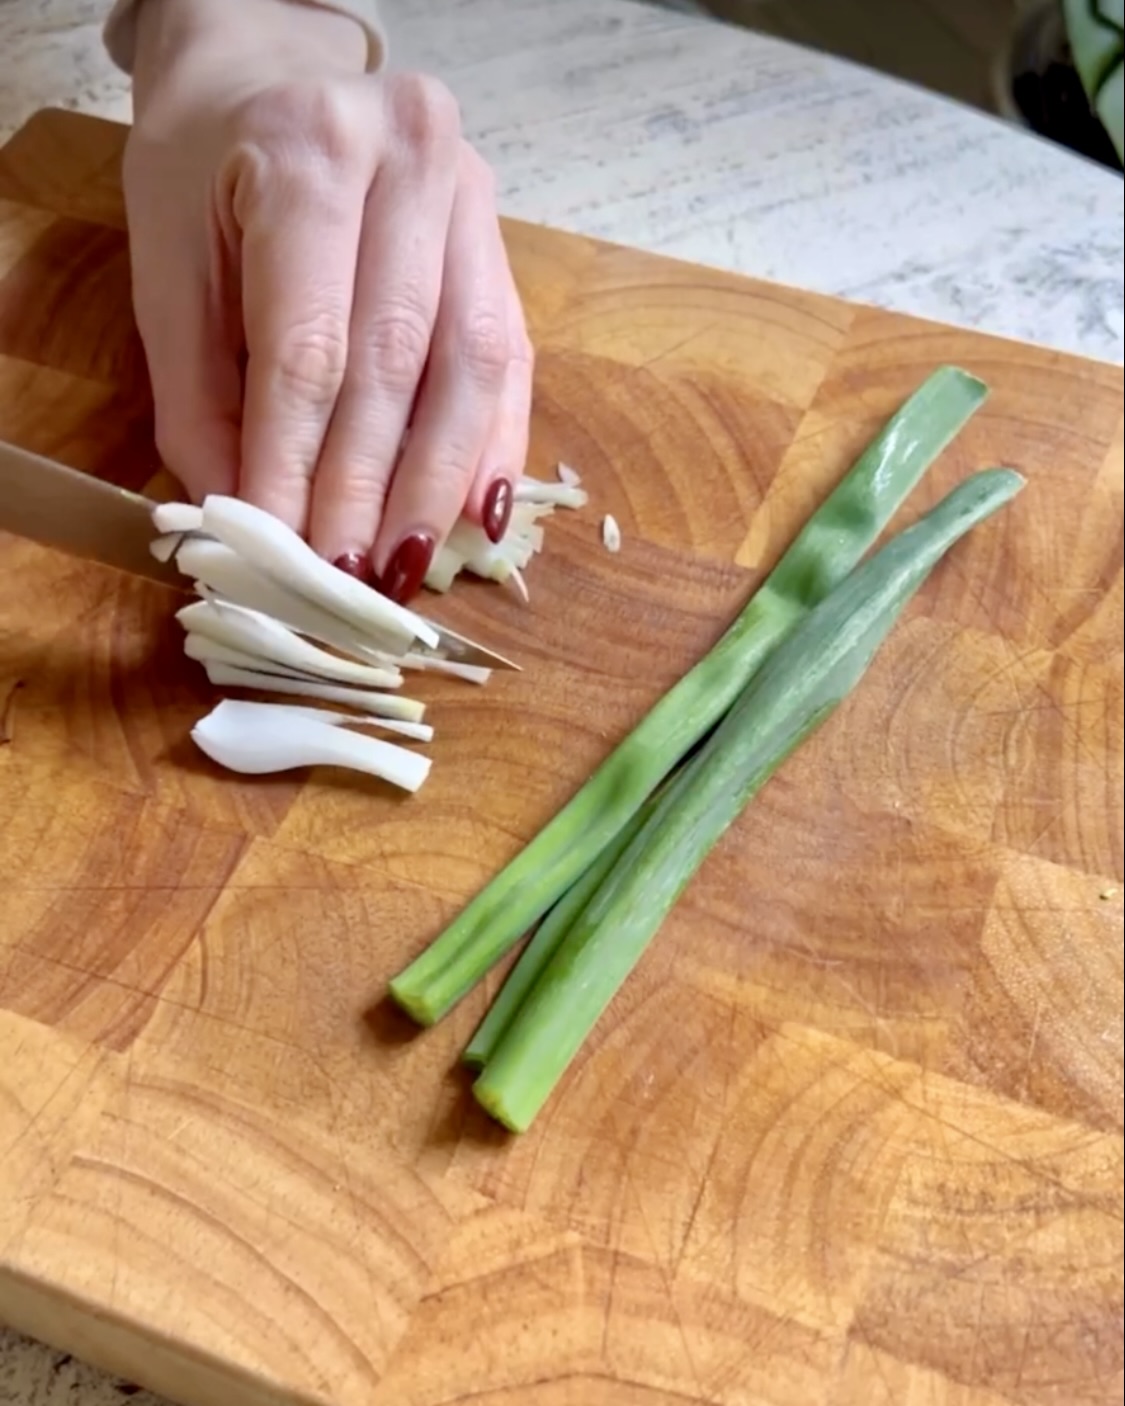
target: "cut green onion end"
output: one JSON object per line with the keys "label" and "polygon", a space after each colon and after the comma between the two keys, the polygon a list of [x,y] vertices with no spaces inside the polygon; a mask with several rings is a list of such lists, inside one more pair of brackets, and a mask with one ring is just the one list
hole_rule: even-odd
{"label": "cut green onion end", "polygon": [[509,1107],[502,1091],[491,1088],[487,1068],[474,1083],[472,1089],[473,1096],[478,1103],[493,1119],[510,1132],[517,1134],[526,1132],[534,1116],[534,1110],[530,1118],[521,1117]]}

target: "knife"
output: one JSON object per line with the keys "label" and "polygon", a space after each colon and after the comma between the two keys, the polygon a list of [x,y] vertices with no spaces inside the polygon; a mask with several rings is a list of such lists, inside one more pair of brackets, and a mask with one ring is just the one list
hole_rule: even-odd
{"label": "knife", "polygon": [[[169,586],[185,594],[192,594],[189,582],[173,562],[161,563],[153,556],[149,546],[156,535],[151,516],[156,502],[15,446],[0,441],[0,530],[61,552]],[[519,665],[424,616],[440,637],[437,648],[431,650],[416,644],[415,651],[457,663],[519,671]]]}

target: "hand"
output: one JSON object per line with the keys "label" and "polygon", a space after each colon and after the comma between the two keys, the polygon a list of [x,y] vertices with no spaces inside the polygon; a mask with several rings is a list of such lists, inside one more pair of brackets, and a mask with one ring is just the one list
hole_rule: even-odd
{"label": "hand", "polygon": [[397,601],[415,595],[435,550],[463,511],[496,541],[503,535],[526,454],[533,359],[519,299],[502,242],[489,169],[461,137],[457,104],[438,81],[418,75],[366,75],[364,33],[353,20],[318,8],[264,0],[154,0],[141,8],[134,78],[135,125],[126,150],[124,181],[132,260],[134,309],[153,384],[158,451],[195,501],[210,493],[239,493],[307,536],[316,551],[357,575],[370,574]]}

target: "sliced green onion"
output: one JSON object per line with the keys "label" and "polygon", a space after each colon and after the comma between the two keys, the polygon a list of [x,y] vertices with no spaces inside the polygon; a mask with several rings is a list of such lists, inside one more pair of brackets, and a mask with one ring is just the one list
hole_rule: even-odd
{"label": "sliced green onion", "polygon": [[991,469],[977,474],[956,488],[912,528],[906,529],[860,566],[801,622],[769,659],[691,763],[682,770],[569,929],[499,1041],[474,1088],[475,1097],[490,1114],[513,1131],[525,1131],[712,847],[780,764],[827,719],[857,685],[906,604],[953,543],[1019,492],[1025,480],[1011,469]]}
{"label": "sliced green onion", "polygon": [[956,367],[944,367],[934,372],[891,418],[804,527],[769,576],[715,646],[669,690],[530,844],[462,910],[436,940],[390,982],[390,996],[418,1022],[432,1025],[462,998],[582,875],[684,754],[721,718],[771,652],[796,624],[852,570],[928,467],[988,396],[983,382]]}

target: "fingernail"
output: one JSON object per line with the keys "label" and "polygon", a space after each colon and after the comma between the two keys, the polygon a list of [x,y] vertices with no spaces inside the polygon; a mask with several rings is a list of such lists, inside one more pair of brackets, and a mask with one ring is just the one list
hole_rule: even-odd
{"label": "fingernail", "polygon": [[392,555],[383,574],[381,585],[382,592],[397,604],[404,604],[417,594],[431,563],[435,546],[434,538],[426,533],[414,533],[403,539]]}
{"label": "fingernail", "polygon": [[510,522],[514,498],[511,482],[504,478],[498,478],[491,484],[485,497],[482,518],[483,529],[491,542],[496,545],[502,540]]}
{"label": "fingernail", "polygon": [[359,552],[350,552],[342,555],[335,560],[333,565],[342,572],[362,581],[368,581],[370,574],[369,560],[365,555]]}

